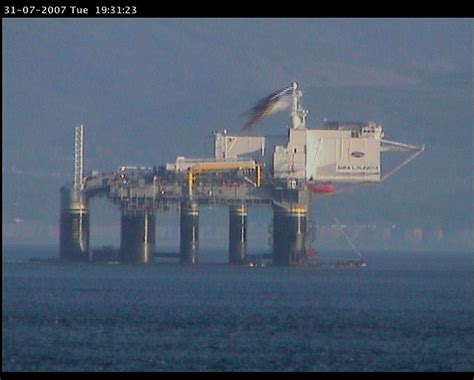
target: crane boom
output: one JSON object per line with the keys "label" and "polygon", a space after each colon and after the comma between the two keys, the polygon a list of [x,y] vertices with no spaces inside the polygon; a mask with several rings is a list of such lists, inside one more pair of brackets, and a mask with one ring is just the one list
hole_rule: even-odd
{"label": "crane boom", "polygon": [[193,174],[199,174],[203,172],[216,171],[220,171],[241,170],[248,169],[255,170],[259,164],[253,160],[247,161],[236,161],[232,162],[226,161],[211,161],[201,162],[197,163],[189,168]]}
{"label": "crane boom", "polygon": [[189,197],[192,198],[192,189],[194,181],[196,176],[204,172],[226,172],[234,170],[243,170],[247,169],[255,171],[255,186],[259,188],[261,184],[262,168],[262,164],[257,162],[253,160],[247,161],[235,161],[231,162],[227,161],[205,161],[197,163],[189,167],[187,171],[186,180],[188,188]]}

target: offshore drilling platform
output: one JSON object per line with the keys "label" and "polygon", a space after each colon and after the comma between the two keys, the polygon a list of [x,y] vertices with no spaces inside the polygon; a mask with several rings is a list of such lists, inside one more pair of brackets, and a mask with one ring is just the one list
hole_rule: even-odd
{"label": "offshore drilling platform", "polygon": [[[264,136],[230,135],[225,131],[214,133],[214,155],[209,158],[186,158],[179,155],[174,162],[158,167],[122,166],[112,173],[93,171],[84,177],[83,125],[75,128],[74,177],[72,185],[61,187],[60,234],[60,260],[84,262],[93,260],[89,246],[89,202],[92,197],[103,195],[121,208],[121,235],[117,261],[126,264],[143,264],[152,262],[155,248],[155,216],[172,208],[180,209],[180,238],[179,261],[183,264],[196,264],[199,257],[199,209],[208,205],[225,205],[229,207],[229,264],[247,264],[247,210],[253,206],[267,206],[273,208],[272,264],[277,265],[304,265],[308,258],[308,223],[312,202],[320,197],[334,192],[335,184],[379,183],[422,153],[425,147],[385,140],[382,127],[375,123],[328,122],[320,129],[311,129],[306,126],[307,111],[301,105],[302,92],[294,82],[290,87],[279,91],[262,100],[254,109],[253,119],[248,122],[247,128],[277,110],[288,109],[291,123],[284,141],[269,143]],[[381,154],[388,151],[409,151],[410,156],[389,172],[381,174]]]}

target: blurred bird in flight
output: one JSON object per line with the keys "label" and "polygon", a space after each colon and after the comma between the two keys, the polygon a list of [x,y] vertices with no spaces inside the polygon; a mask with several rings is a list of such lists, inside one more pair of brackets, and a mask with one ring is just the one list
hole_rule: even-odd
{"label": "blurred bird in flight", "polygon": [[285,88],[277,91],[260,100],[255,106],[248,111],[243,114],[243,116],[247,116],[247,120],[242,130],[248,130],[261,120],[270,115],[277,112],[281,111],[288,110],[291,104],[291,99],[289,95],[291,95],[293,88],[292,86]]}

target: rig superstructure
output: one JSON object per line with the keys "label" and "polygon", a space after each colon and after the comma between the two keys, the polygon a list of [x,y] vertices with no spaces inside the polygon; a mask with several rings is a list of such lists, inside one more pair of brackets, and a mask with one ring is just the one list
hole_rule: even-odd
{"label": "rig superstructure", "polygon": [[[247,255],[247,209],[259,205],[273,207],[272,262],[276,265],[303,265],[307,259],[307,221],[312,202],[318,197],[332,192],[336,183],[376,183],[383,180],[424,151],[424,146],[411,145],[385,140],[382,127],[374,122],[360,123],[329,122],[319,129],[306,128],[307,111],[301,105],[302,94],[296,82],[287,91],[290,98],[290,126],[285,140],[268,147],[265,136],[231,135],[224,131],[214,133],[214,156],[201,159],[178,156],[174,162],[158,167],[122,166],[112,173],[91,172],[85,177],[83,173],[83,125],[75,128],[74,183],[61,189],[60,237],[60,258],[69,261],[92,261],[89,246],[89,200],[96,195],[104,195],[121,209],[121,234],[118,261],[122,263],[152,263],[155,246],[155,217],[164,211],[175,208],[180,210],[180,263],[193,264],[198,262],[199,240],[199,208],[212,204],[228,205],[229,209],[229,262],[233,264],[245,264]],[[381,153],[386,151],[410,151],[410,156],[393,170],[382,176]]]}

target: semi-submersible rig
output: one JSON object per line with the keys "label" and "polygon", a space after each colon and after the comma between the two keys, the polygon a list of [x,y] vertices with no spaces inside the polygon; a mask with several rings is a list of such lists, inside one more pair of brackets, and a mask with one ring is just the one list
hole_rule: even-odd
{"label": "semi-submersible rig", "polygon": [[[201,207],[212,204],[227,205],[229,209],[229,263],[234,264],[247,263],[247,209],[252,206],[271,206],[273,210],[272,264],[277,265],[302,265],[308,261],[307,234],[312,201],[319,196],[330,194],[337,183],[376,183],[382,181],[422,152],[424,147],[385,140],[382,127],[376,123],[326,122],[321,129],[311,129],[306,126],[306,112],[300,102],[302,94],[294,82],[290,87],[275,93],[260,102],[253,110],[253,123],[279,109],[289,109],[291,124],[281,142],[261,136],[231,135],[224,131],[214,133],[214,157],[202,159],[179,157],[174,162],[158,167],[142,167],[122,166],[112,173],[90,172],[87,176],[83,176],[83,125],[75,127],[74,182],[61,188],[60,235],[60,259],[67,261],[93,261],[89,246],[89,202],[92,197],[102,195],[121,207],[121,238],[116,260],[121,263],[152,263],[155,246],[155,215],[170,209],[180,210],[180,239],[179,262],[185,264],[198,263],[199,231],[199,213]],[[410,156],[392,170],[382,175],[380,154],[387,151],[410,151]]]}

